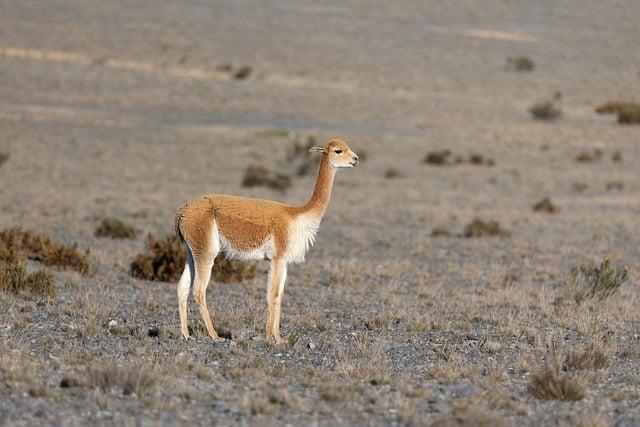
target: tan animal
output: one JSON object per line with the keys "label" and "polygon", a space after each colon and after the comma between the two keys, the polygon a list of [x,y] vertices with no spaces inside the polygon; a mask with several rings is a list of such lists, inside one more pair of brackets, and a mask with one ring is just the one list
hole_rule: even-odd
{"label": "tan animal", "polygon": [[342,140],[332,139],[322,147],[313,147],[308,151],[322,153],[322,157],[314,191],[308,202],[302,206],[294,206],[272,201],[217,194],[203,197],[190,202],[183,206],[176,215],[176,232],[185,243],[187,255],[187,262],[178,285],[178,299],[182,334],[185,339],[189,338],[187,315],[188,290],[193,286],[193,294],[209,334],[214,341],[222,341],[215,330],[206,303],[206,292],[214,260],[219,252],[242,259],[270,259],[267,297],[269,314],[266,326],[266,340],[272,344],[282,343],[280,332],[280,308],[287,272],[287,264],[304,262],[305,253],[313,243],[321,221],[329,202],[335,175],[337,169],[358,165],[358,157]]}

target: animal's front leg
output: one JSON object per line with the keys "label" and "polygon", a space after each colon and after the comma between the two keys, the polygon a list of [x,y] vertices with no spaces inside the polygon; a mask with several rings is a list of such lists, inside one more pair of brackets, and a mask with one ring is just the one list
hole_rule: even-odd
{"label": "animal's front leg", "polygon": [[269,313],[266,325],[266,339],[269,344],[282,344],[279,327],[280,307],[282,295],[286,278],[286,263],[278,259],[271,260],[268,282],[268,289],[267,296]]}

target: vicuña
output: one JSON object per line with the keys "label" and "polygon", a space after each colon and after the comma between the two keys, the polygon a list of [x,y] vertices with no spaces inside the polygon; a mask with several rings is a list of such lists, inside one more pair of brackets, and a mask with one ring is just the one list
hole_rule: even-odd
{"label": "vicu\u00f1a", "polygon": [[280,334],[280,311],[288,264],[303,262],[307,251],[313,243],[321,221],[329,202],[337,169],[358,165],[358,157],[342,140],[332,139],[322,147],[313,147],[308,151],[322,154],[314,192],[304,206],[294,206],[271,201],[219,194],[202,197],[184,205],[176,215],[176,232],[186,245],[187,261],[177,288],[182,336],[189,338],[187,311],[189,288],[193,287],[193,294],[209,334],[214,341],[222,341],[213,325],[206,303],[206,292],[215,257],[221,252],[228,256],[246,260],[265,259],[270,261],[267,296],[268,308],[268,318],[266,324],[266,341],[271,344],[278,344],[282,342]]}

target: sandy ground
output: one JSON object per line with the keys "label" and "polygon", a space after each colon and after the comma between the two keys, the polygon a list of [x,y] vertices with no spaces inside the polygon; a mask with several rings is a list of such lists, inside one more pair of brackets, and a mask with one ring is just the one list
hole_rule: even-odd
{"label": "sandy ground", "polygon": [[[22,226],[89,250],[94,272],[89,278],[55,270],[59,295],[49,302],[11,293],[0,294],[0,425],[162,424],[425,425],[493,417],[487,425],[531,425],[640,425],[640,358],[638,274],[640,263],[640,126],[619,126],[613,117],[595,115],[594,107],[608,100],[630,100],[640,92],[640,6],[633,1],[479,2],[277,2],[136,2],[0,1],[0,150],[11,156],[0,168],[0,227]],[[201,333],[189,343],[179,339],[174,284],[139,281],[127,275],[130,262],[143,248],[146,233],[162,236],[172,232],[174,213],[183,202],[203,194],[224,192],[297,203],[306,201],[314,184],[313,174],[295,179],[288,192],[240,186],[246,166],[257,163],[290,174],[285,154],[294,141],[314,136],[320,141],[339,136],[366,158],[358,168],[339,172],[331,204],[307,263],[291,267],[283,305],[283,334],[301,336],[295,347],[269,348],[264,342],[266,263],[257,278],[237,284],[211,284],[207,299],[219,325],[234,338],[216,346]],[[539,400],[527,389],[533,375],[560,341],[567,353],[598,345],[609,355],[606,369],[574,373],[589,380],[585,397],[577,402]],[[630,279],[617,294],[601,302],[577,305],[567,292],[571,266],[605,258],[629,267]],[[62,377],[83,378],[101,367],[138,371],[144,367],[157,382],[132,396],[115,387],[59,387]],[[95,238],[94,229],[105,216],[120,218],[142,231],[134,242]],[[472,165],[434,166],[421,162],[427,152],[447,149],[464,158],[477,153],[494,160],[495,166]],[[474,218],[499,221],[511,237],[460,238],[464,226]],[[552,122],[533,120],[526,109],[560,91],[562,118]],[[525,55],[536,61],[533,72],[509,70],[507,57]],[[547,195],[560,210],[554,214],[533,212],[532,205]],[[135,328],[134,334],[116,334],[107,324],[112,320]],[[602,151],[594,162],[575,162],[580,152]],[[246,65],[253,69],[246,79],[234,79],[233,72]],[[431,237],[435,227],[448,228],[451,236]],[[151,326],[161,327],[160,337],[146,336]],[[402,172],[400,178],[386,178],[389,168]],[[191,322],[199,325],[198,311],[192,306]]]}

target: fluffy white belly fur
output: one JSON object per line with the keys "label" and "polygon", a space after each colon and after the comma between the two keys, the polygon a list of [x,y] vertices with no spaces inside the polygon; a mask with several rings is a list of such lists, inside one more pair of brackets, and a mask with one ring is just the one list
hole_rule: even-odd
{"label": "fluffy white belly fur", "polygon": [[[284,255],[286,263],[297,263],[304,262],[306,253],[313,244],[319,227],[319,220],[303,217],[299,217],[290,224],[288,232],[288,243]],[[244,260],[252,260],[273,259],[277,255],[273,236],[269,236],[262,245],[248,251],[243,251],[233,247],[233,244],[215,227],[213,240],[218,243],[215,250],[226,254],[227,258],[234,258]]]}

